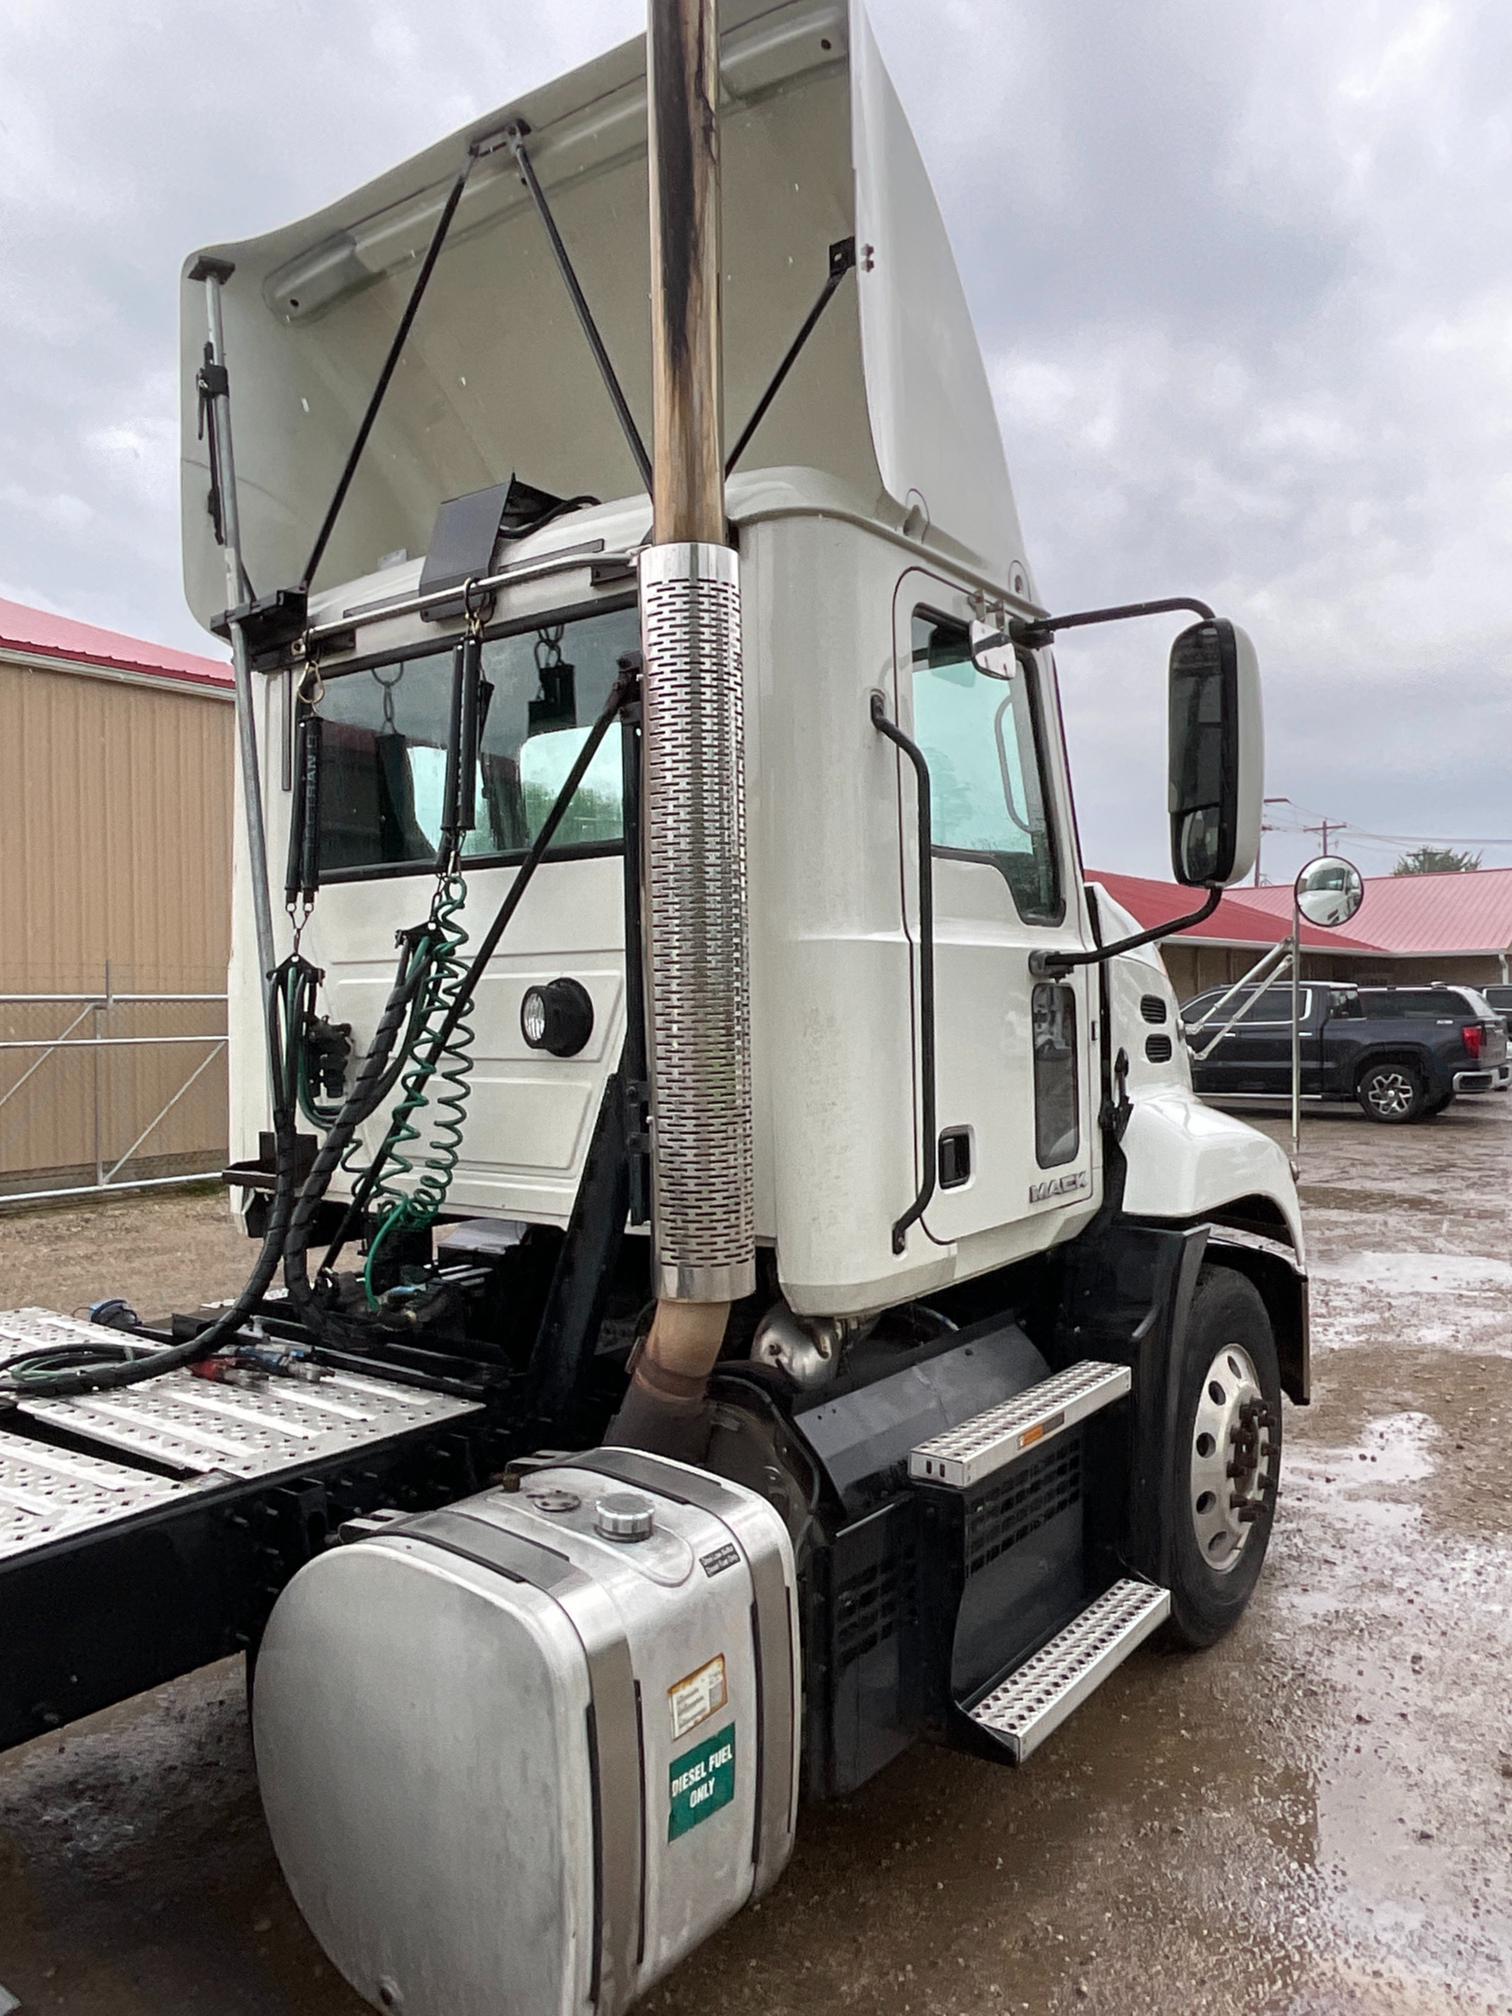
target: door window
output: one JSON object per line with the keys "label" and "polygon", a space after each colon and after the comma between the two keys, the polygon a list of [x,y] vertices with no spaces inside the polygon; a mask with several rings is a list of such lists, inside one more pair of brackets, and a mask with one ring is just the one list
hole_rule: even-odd
{"label": "door window", "polygon": [[1035,923],[1059,923],[1065,912],[1044,782],[1036,671],[1031,661],[1021,657],[1016,676],[1007,681],[981,674],[973,664],[965,628],[920,609],[912,621],[911,681],[914,734],[929,765],[934,848],[938,854],[989,861],[1005,875],[1020,918]]}

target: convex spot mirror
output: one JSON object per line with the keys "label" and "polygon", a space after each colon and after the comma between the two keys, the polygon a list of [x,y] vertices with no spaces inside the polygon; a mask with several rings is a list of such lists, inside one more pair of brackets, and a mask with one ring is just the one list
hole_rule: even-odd
{"label": "convex spot mirror", "polygon": [[1353,863],[1341,857],[1325,856],[1313,859],[1300,871],[1295,884],[1295,895],[1298,912],[1304,920],[1316,926],[1337,928],[1352,920],[1364,900],[1363,877]]}
{"label": "convex spot mirror", "polygon": [[1189,887],[1224,887],[1240,881],[1253,869],[1259,845],[1263,786],[1263,730],[1257,657],[1247,634],[1224,618],[1194,623],[1174,641],[1169,665],[1169,800],[1172,868],[1177,882]]}
{"label": "convex spot mirror", "polygon": [[972,664],[979,673],[1004,681],[1013,680],[1018,670],[1015,647],[1007,628],[975,619],[970,626],[970,656]]}

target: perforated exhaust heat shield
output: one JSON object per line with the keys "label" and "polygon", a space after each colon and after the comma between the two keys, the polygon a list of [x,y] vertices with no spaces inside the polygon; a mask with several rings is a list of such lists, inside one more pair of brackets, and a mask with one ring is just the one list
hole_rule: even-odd
{"label": "perforated exhaust heat shield", "polygon": [[738,561],[734,551],[714,543],[670,543],[644,549],[639,568],[644,661],[644,906],[647,1030],[652,1120],[653,1222],[657,1297],[706,1303],[735,1300],[754,1289],[754,1226],[742,666]]}

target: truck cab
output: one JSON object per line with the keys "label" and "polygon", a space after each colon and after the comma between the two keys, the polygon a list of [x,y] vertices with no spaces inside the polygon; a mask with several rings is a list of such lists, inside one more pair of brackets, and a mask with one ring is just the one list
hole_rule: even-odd
{"label": "truck cab", "polygon": [[[977,338],[923,161],[857,4],[710,0],[652,0],[648,36],[474,123],[306,221],[196,254],[184,271],[184,551],[190,606],[233,645],[241,748],[231,1054],[235,1194],[260,1251],[244,1293],[103,1364],[104,1346],[43,1406],[84,1409],[99,1383],[162,1393],[260,1368],[262,1428],[332,1377],[443,1412],[399,1467],[341,1454],[252,1486],[258,1553],[246,1620],[259,1774],[282,1867],[327,1952],[373,2006],[429,2016],[500,2006],[618,2013],[783,1870],[800,1801],[845,1795],[921,1739],[1018,1765],[1148,1636],[1208,1645],[1243,1614],[1276,1516],[1284,1401],[1309,1398],[1306,1262],[1296,1190],[1279,1147],[1196,1098],[1156,940],[1084,880],[1059,710],[1057,644],[1083,624],[1158,620],[1167,630],[1171,860],[1199,920],[1254,863],[1264,769],[1257,660],[1245,633],[1194,596],[1056,615],[1038,598]],[[213,1545],[179,1608],[224,1600]]]}

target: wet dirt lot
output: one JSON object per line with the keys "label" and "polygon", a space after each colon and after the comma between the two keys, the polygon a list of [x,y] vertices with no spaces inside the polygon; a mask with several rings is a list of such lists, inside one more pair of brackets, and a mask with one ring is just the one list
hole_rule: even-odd
{"label": "wet dirt lot", "polygon": [[[668,2016],[786,2016],[832,2009],[873,2016],[977,2016],[1000,2011],[1381,2016],[1512,2010],[1512,1250],[1512,1099],[1461,1100],[1440,1122],[1393,1132],[1349,1114],[1307,1119],[1303,1176],[1314,1272],[1315,1405],[1288,1413],[1281,1517],[1257,1600],[1234,1635],[1204,1656],[1137,1654],[1020,1773],[917,1750],[844,1805],[805,1814],[795,1859],[776,1894],[734,1923],[644,2005]],[[0,1981],[30,2010],[85,2016],[356,2016],[361,2006],[325,1966],[284,1893],[258,1816],[236,1666],[222,1667],[0,1759]],[[99,1236],[66,1294],[54,1261],[28,1280],[0,1224],[0,1298],[64,1306],[127,1281]],[[219,1264],[222,1230],[180,1199],[185,1231],[175,1250],[171,1217],[152,1221],[174,1259]],[[203,1286],[231,1287],[246,1250],[226,1241],[227,1275]]]}

